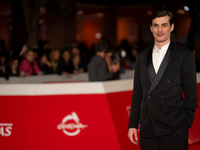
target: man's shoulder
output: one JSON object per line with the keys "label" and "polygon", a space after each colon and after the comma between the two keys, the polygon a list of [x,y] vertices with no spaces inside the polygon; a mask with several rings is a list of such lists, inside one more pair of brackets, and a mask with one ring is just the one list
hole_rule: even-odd
{"label": "man's shoulder", "polygon": [[189,54],[193,54],[193,53],[189,48],[184,45],[180,44],[175,44],[175,50],[177,51],[179,56]]}
{"label": "man's shoulder", "polygon": [[138,57],[140,57],[148,55],[149,50],[153,48],[152,44],[151,46],[149,46],[143,49],[137,53]]}
{"label": "man's shoulder", "polygon": [[91,67],[96,67],[96,65],[100,64],[104,61],[103,60],[100,56],[96,55],[91,59],[91,60],[88,66]]}

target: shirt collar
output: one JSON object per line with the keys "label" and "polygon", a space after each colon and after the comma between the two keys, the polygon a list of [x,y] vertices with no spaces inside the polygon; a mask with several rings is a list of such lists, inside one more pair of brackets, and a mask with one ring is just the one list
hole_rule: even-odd
{"label": "shirt collar", "polygon": [[[169,46],[170,42],[166,44],[167,45],[162,46],[161,50],[159,50],[160,51],[167,51],[167,50]],[[156,45],[154,44],[153,50],[156,51],[158,51],[158,50],[158,49]]]}

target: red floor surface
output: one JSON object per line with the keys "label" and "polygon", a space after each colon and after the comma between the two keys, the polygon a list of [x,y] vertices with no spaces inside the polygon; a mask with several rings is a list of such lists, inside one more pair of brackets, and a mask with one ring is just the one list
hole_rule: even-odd
{"label": "red floor surface", "polygon": [[200,143],[196,143],[196,144],[189,145],[189,150],[200,150]]}

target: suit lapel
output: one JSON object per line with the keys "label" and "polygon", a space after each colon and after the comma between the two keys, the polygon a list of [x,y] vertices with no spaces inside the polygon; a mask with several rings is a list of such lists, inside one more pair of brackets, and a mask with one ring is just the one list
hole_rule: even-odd
{"label": "suit lapel", "polygon": [[156,75],[152,60],[152,54],[153,48],[152,46],[148,53],[147,62],[147,69],[149,77],[151,83],[151,85]]}
{"label": "suit lapel", "polygon": [[[175,44],[171,42],[169,46],[166,54],[162,62],[156,75],[155,76],[153,81],[151,85],[149,90],[148,95],[152,92],[159,82],[163,75],[166,69],[171,57],[171,54],[174,48]],[[151,66],[153,66],[152,59],[152,50],[150,50],[151,52],[151,57],[150,55],[151,59],[151,64],[150,68],[148,66],[148,70],[149,74],[152,74],[151,72],[152,72]],[[154,75],[150,75],[152,76]],[[153,68],[154,70],[154,67]],[[150,70],[150,73],[149,71]],[[155,70],[154,71],[155,73]],[[150,78],[151,80],[151,77]]]}

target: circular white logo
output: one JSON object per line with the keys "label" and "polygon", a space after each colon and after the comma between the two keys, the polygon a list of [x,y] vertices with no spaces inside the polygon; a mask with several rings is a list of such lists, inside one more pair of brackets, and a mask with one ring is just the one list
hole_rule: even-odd
{"label": "circular white logo", "polygon": [[[58,130],[61,130],[62,129],[65,134],[69,136],[75,136],[79,134],[82,128],[83,130],[86,127],[88,127],[88,125],[84,125],[78,121],[80,120],[77,115],[76,112],[72,112],[71,115],[68,115],[64,117],[61,123],[61,125],[60,123],[57,127]],[[66,123],[71,120],[72,120],[76,123]],[[74,130],[76,131],[73,131]]]}

